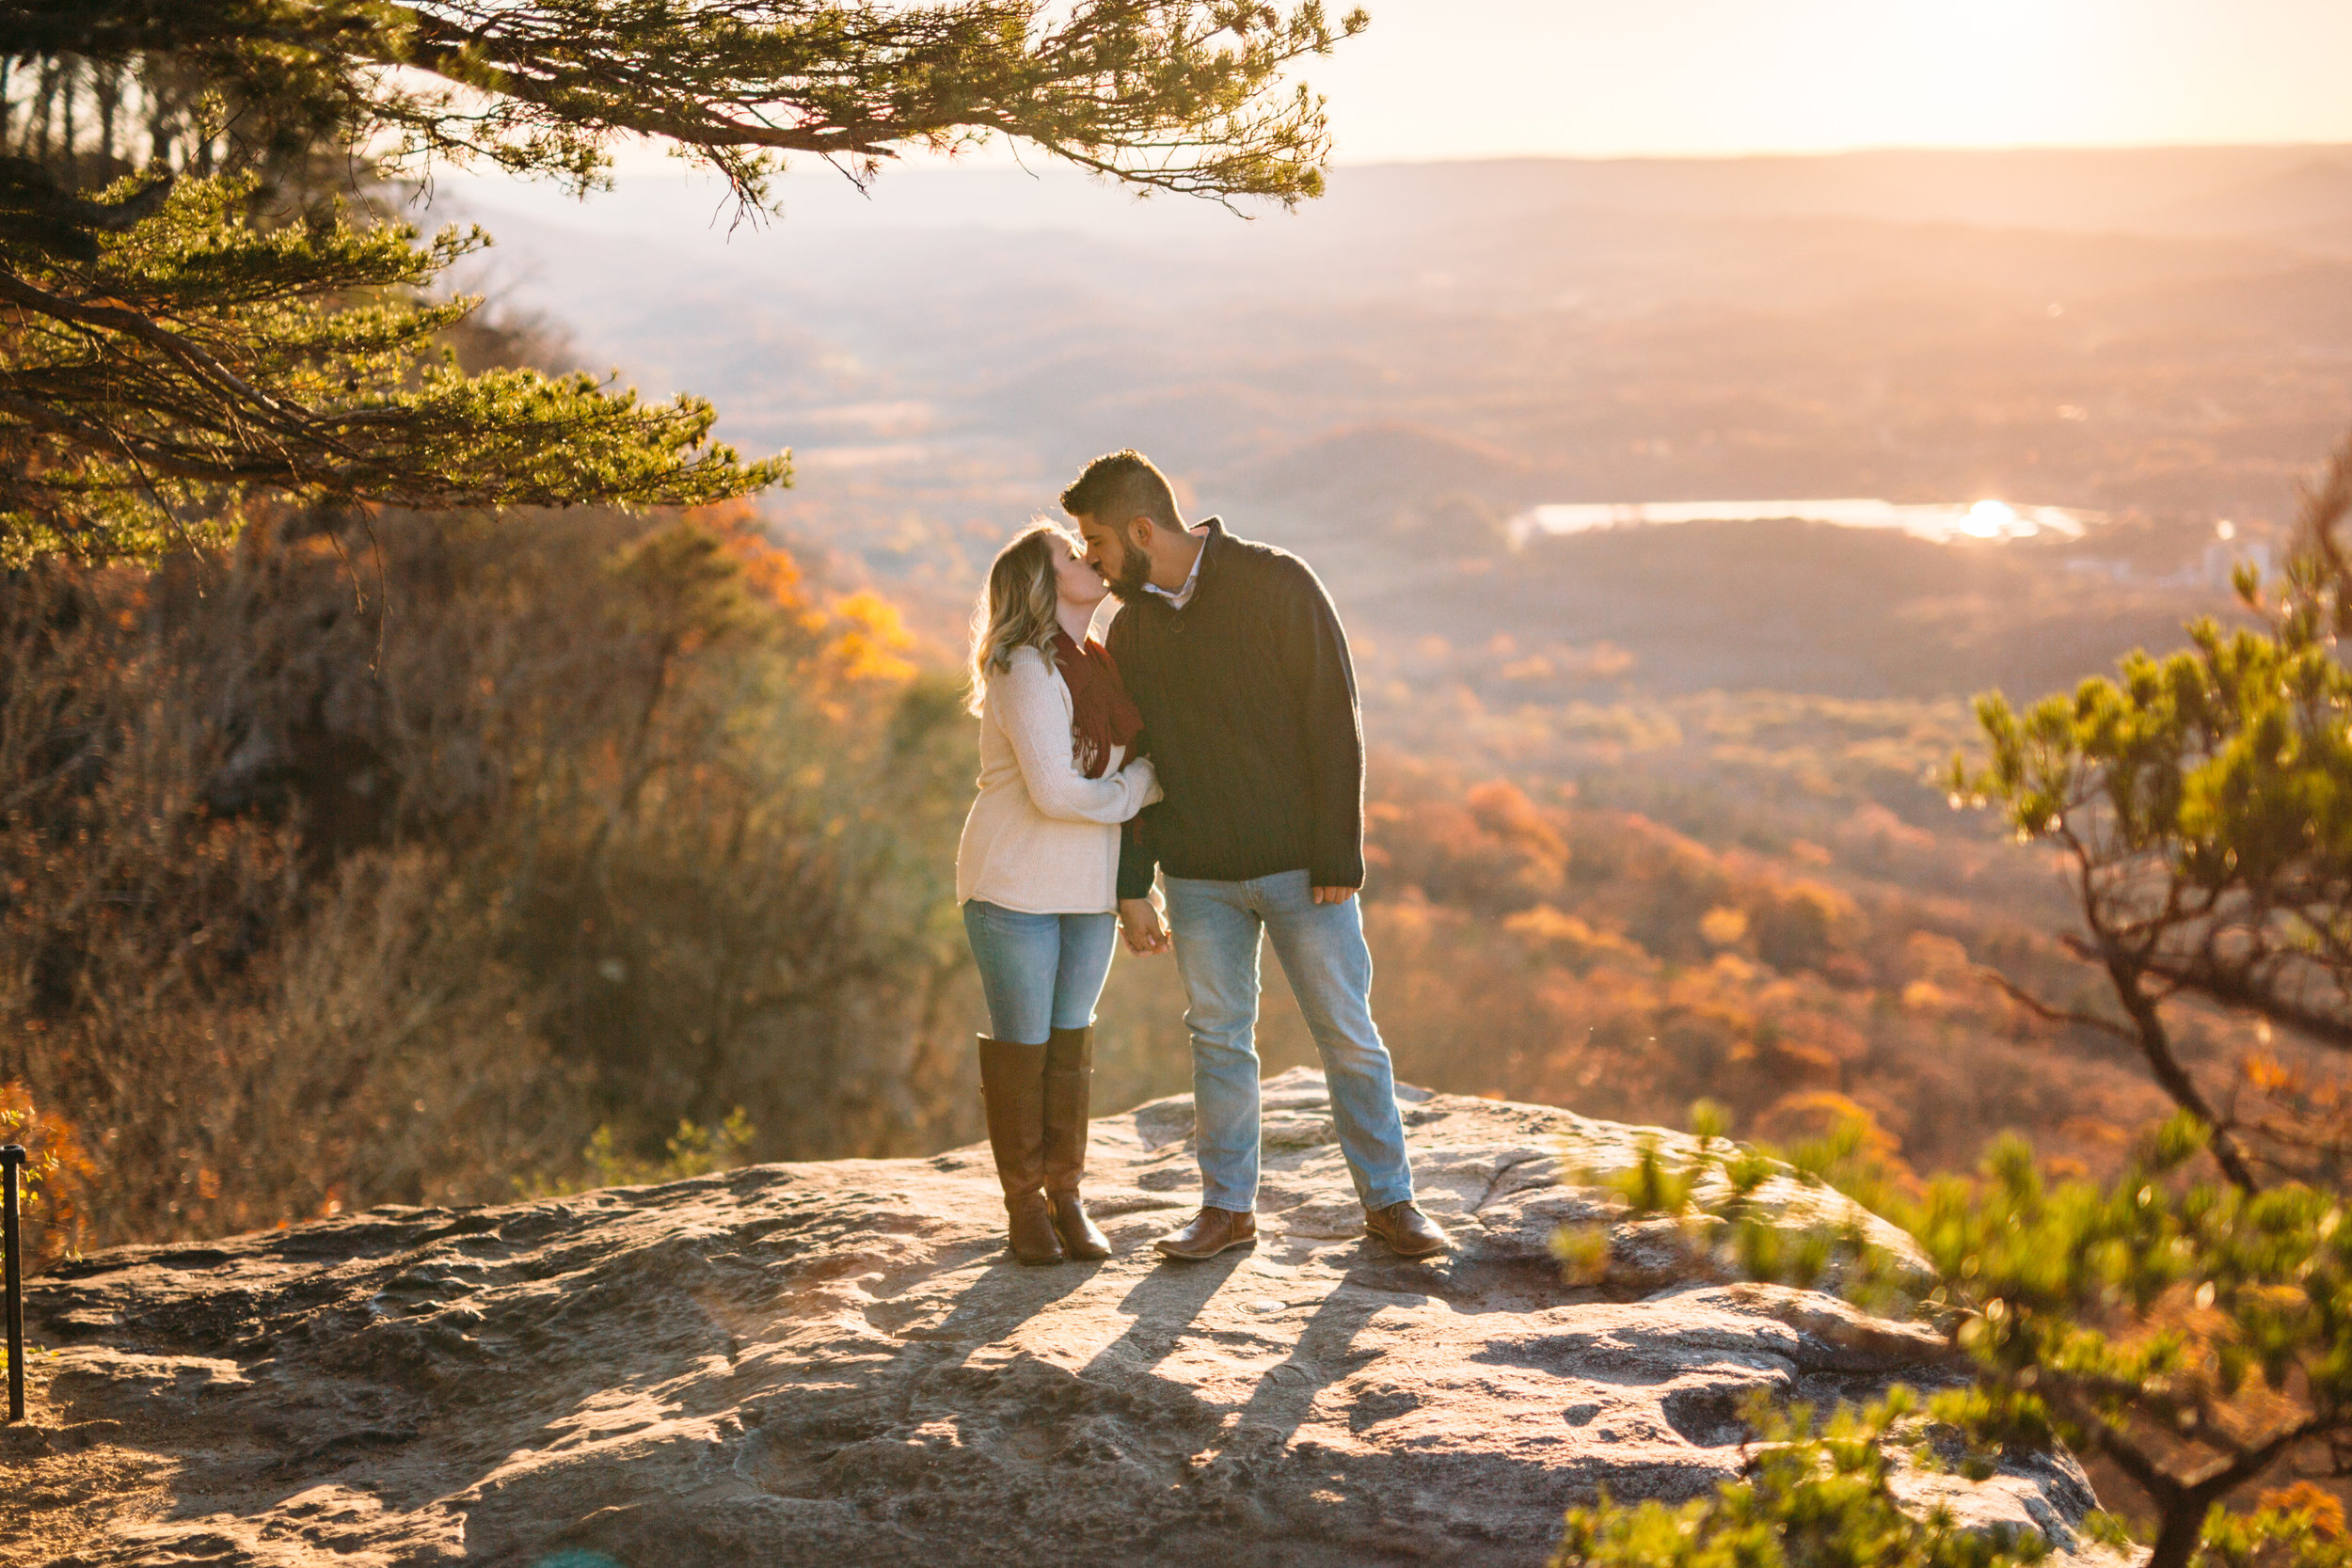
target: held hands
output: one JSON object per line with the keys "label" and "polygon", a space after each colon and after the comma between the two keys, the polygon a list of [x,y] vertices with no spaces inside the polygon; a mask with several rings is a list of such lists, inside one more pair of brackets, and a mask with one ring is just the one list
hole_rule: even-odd
{"label": "held hands", "polygon": [[[1117,911],[1122,938],[1130,950],[1140,956],[1167,952],[1171,944],[1160,895],[1156,887],[1149,897],[1120,899]],[[1311,889],[1311,900],[1318,905],[1339,905],[1354,897],[1359,889],[1343,886],[1316,886]]]}
{"label": "held hands", "polygon": [[1119,921],[1123,939],[1131,951],[1138,955],[1150,955],[1167,951],[1171,943],[1157,889],[1149,897],[1120,899],[1119,904]]}

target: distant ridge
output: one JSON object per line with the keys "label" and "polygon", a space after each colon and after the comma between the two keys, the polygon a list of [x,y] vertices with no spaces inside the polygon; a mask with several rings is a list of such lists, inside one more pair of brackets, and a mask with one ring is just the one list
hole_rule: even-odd
{"label": "distant ridge", "polygon": [[2280,204],[2317,197],[2331,209],[2350,201],[2333,177],[2352,182],[2352,143],[2268,146],[2017,150],[1908,149],[1711,158],[1525,158],[1342,166],[1330,176],[1331,204],[1410,196],[1450,208],[1487,208],[1507,191],[1515,199],[1642,214],[1687,213],[1719,218],[1741,216],[1851,216],[1895,223],[1944,222],[2080,232],[2222,233],[2278,229]]}
{"label": "distant ridge", "polygon": [[1216,477],[1216,488],[1288,508],[1335,517],[1385,515],[1448,494],[1462,493],[1491,499],[1516,495],[1529,485],[1530,465],[1499,445],[1402,421],[1332,429],[1266,458],[1237,466]]}

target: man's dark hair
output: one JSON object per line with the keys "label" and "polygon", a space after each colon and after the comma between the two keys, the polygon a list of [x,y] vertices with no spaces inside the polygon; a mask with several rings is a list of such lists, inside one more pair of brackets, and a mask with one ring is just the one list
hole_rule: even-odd
{"label": "man's dark hair", "polygon": [[1062,510],[1073,516],[1088,516],[1117,530],[1136,516],[1145,516],[1163,527],[1181,531],[1183,523],[1169,482],[1149,459],[1132,449],[1096,457],[1060,496]]}

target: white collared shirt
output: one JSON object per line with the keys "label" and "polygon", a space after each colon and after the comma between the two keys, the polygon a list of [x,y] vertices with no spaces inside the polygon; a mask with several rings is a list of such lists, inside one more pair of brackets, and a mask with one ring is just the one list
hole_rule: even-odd
{"label": "white collared shirt", "polygon": [[1145,584],[1146,591],[1161,597],[1173,609],[1183,610],[1196,590],[1201,562],[1205,559],[1207,537],[1206,523],[1198,529],[1189,531],[1200,537],[1201,545],[1184,582],[1175,591],[1168,591],[1149,582]]}

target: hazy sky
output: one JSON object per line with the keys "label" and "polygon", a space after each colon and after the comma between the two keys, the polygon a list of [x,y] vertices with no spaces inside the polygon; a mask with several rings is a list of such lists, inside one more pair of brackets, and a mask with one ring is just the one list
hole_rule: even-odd
{"label": "hazy sky", "polygon": [[[2352,0],[1365,0],[1373,28],[1298,71],[1328,99],[1339,165],[1503,155],[1732,154],[1904,146],[1976,147],[2352,141]],[[819,162],[801,158],[782,193],[795,221],[1036,221],[1055,214],[1098,218],[1130,202],[1030,153],[1024,166],[1052,174],[1025,205],[991,187],[980,206],[954,202],[948,165],[914,151],[863,201]],[[689,243],[728,243],[717,187],[644,145],[620,149],[620,192],[576,205],[546,182],[517,183],[481,170],[447,177],[445,190],[494,212],[532,214],[571,227],[664,232]],[[961,159],[965,166],[1009,167],[1002,145]],[[1215,214],[1168,214],[1193,203],[1152,203],[1164,221],[1215,221]]]}
{"label": "hazy sky", "polygon": [[1374,27],[1303,73],[1329,98],[1341,162],[1518,153],[1730,153],[1876,147],[2352,141],[2352,0],[1365,0]]}

